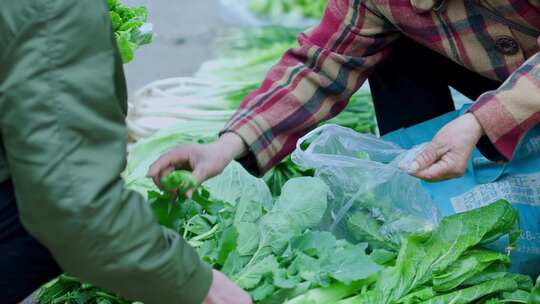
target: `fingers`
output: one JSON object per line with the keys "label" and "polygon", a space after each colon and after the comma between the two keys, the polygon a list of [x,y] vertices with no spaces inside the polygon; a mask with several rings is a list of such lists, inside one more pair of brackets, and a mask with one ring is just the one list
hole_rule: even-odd
{"label": "fingers", "polygon": [[414,175],[416,173],[422,171],[431,166],[441,159],[443,155],[444,155],[450,150],[444,144],[440,144],[435,142],[431,142],[419,155],[417,155],[414,161],[405,168],[407,172]]}
{"label": "fingers", "polygon": [[421,179],[432,182],[435,182],[449,179],[463,176],[467,166],[466,160],[462,157],[457,157],[457,155],[451,151],[441,157],[437,162],[436,162],[428,167],[413,174],[412,175]]}
{"label": "fingers", "polygon": [[191,169],[189,164],[190,154],[189,147],[179,147],[163,155],[151,165],[147,174],[160,189],[162,190],[161,179],[169,174],[173,171],[180,168],[187,169]]}
{"label": "fingers", "polygon": [[151,165],[147,175],[152,176],[157,176],[162,170],[167,169],[171,167],[183,167],[189,165],[189,151],[187,151],[187,148],[177,148],[163,155]]}
{"label": "fingers", "polygon": [[158,188],[162,189],[164,188],[162,184],[161,185],[161,180],[166,176],[168,175],[176,169],[176,167],[172,165],[170,165],[167,167],[160,169],[156,175],[152,175],[151,177],[155,185],[159,187]]}
{"label": "fingers", "polygon": [[234,283],[223,274],[218,271],[213,270],[213,281],[206,299],[204,300],[204,304],[252,304],[252,300],[248,293],[243,290]]}
{"label": "fingers", "polygon": [[417,172],[412,175],[424,180],[433,182],[442,180],[454,177],[453,172],[452,165],[445,161],[441,159],[427,168],[423,170]]}
{"label": "fingers", "polygon": [[[147,176],[152,178],[155,184],[162,190],[161,179],[175,170],[181,169],[193,171],[192,173],[197,185],[201,185],[205,181],[221,173],[224,169],[232,160],[223,156],[222,150],[213,145],[186,145],[174,149],[166,153],[162,156],[150,166]],[[185,194],[190,198],[193,193],[193,191],[189,191]]]}
{"label": "fingers", "polygon": [[402,169],[411,175],[427,181],[434,182],[462,176],[466,169],[466,157],[461,157],[454,151],[446,145],[441,143],[432,142],[419,154],[411,164]]}

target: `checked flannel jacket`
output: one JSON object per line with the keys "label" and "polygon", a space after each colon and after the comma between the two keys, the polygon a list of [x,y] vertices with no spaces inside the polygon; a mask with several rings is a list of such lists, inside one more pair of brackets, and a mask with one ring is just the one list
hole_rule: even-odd
{"label": "checked flannel jacket", "polygon": [[402,35],[406,35],[421,44],[486,77],[504,82],[499,89],[483,94],[476,102],[471,111],[478,119],[495,147],[506,159],[510,159],[520,139],[529,129],[540,121],[540,56],[537,38],[540,33],[540,0],[330,0],[321,24],[300,35],[298,48],[289,50],[271,70],[260,88],[248,96],[221,133],[233,132],[239,135],[249,147],[256,160],[257,173],[262,174],[294,150],[297,139],[319,123],[336,115],[343,110],[352,94],[364,83],[373,67],[383,60],[392,50],[393,42]]}

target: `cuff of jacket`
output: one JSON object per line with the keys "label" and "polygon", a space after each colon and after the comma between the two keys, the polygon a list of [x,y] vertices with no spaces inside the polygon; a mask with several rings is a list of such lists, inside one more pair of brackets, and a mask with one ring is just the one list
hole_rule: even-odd
{"label": "cuff of jacket", "polygon": [[477,146],[481,153],[490,160],[495,161],[510,161],[519,142],[522,136],[522,133],[519,128],[510,128],[504,121],[508,120],[506,116],[510,115],[503,106],[499,103],[495,92],[489,92],[479,97],[478,101],[467,111],[475,116],[483,128],[486,136],[482,137]]}
{"label": "cuff of jacket", "polygon": [[183,295],[181,303],[192,304],[198,304],[203,303],[208,294],[211,285],[213,280],[213,275],[211,267],[207,264],[201,261],[200,261],[198,266],[192,274],[190,278],[182,285]]}
{"label": "cuff of jacket", "polygon": [[271,160],[277,152],[273,149],[271,140],[265,139],[264,134],[265,132],[252,121],[242,121],[234,123],[235,117],[230,121],[219,134],[220,136],[226,133],[233,133],[237,135],[241,138],[248,149],[248,153],[237,160],[248,172],[255,176],[262,177],[266,172],[272,168],[273,164]]}

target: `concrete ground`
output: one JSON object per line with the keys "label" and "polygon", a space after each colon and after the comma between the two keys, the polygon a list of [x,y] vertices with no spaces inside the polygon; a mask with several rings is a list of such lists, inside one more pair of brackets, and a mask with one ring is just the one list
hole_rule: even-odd
{"label": "concrete ground", "polygon": [[131,92],[152,81],[169,77],[190,76],[197,70],[202,62],[212,57],[214,53],[214,41],[221,31],[231,24],[224,12],[226,11],[220,4],[219,0],[203,0],[199,1],[187,0],[120,0],[129,5],[146,5],[149,9],[149,20],[153,25],[155,34],[153,43],[138,50],[133,61],[125,66],[129,91]]}

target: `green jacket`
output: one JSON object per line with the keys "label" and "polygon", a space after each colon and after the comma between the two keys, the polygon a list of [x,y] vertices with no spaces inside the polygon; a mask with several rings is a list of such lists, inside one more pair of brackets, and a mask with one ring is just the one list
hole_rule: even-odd
{"label": "green jacket", "polygon": [[211,280],[211,269],[200,261],[195,251],[176,233],[159,226],[145,200],[135,193],[124,188],[120,175],[125,166],[127,134],[124,119],[126,108],[126,89],[122,66],[111,27],[106,0],[17,0],[2,2],[0,12],[0,181],[11,178],[14,184],[22,222],[32,235],[48,247],[65,272],[134,300],[162,304],[201,303],[207,293]]}

